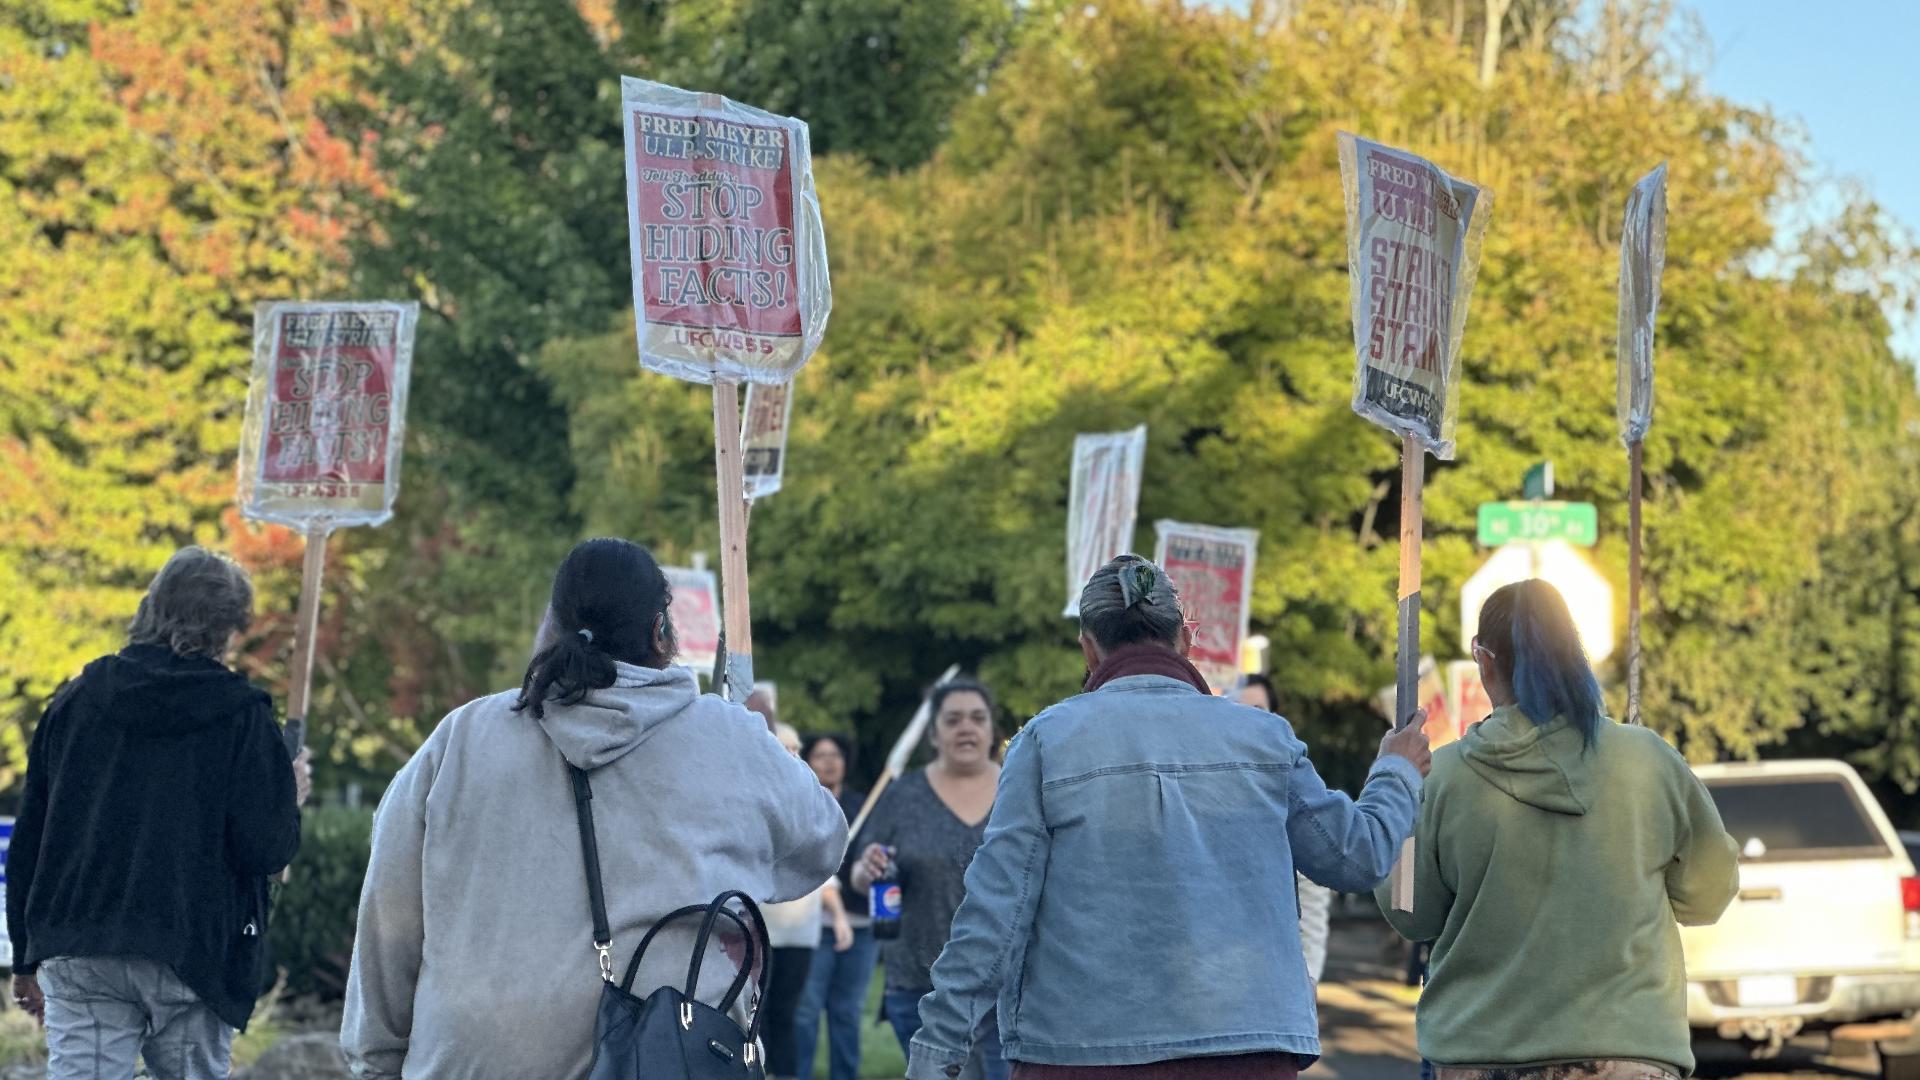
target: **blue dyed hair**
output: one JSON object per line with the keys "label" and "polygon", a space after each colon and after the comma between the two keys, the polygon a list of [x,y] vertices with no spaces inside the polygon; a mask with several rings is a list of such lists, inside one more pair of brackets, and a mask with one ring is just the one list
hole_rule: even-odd
{"label": "blue dyed hair", "polygon": [[1537,725],[1544,725],[1561,716],[1570,721],[1589,747],[1595,738],[1601,715],[1601,694],[1566,603],[1557,590],[1543,580],[1534,579],[1505,586],[1493,593],[1482,607],[1478,632],[1482,645],[1494,654],[1495,665],[1510,681],[1519,709]]}

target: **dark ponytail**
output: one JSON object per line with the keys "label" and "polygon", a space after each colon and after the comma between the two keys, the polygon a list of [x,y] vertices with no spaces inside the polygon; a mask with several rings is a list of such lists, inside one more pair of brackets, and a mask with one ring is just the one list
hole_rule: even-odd
{"label": "dark ponytail", "polygon": [[[549,609],[553,639],[531,659],[515,708],[542,718],[547,701],[566,706],[580,703],[589,691],[613,686],[617,678],[616,661],[640,666],[663,667],[673,659],[674,641],[670,616],[671,593],[664,573],[647,549],[624,539],[603,538],[582,542],[566,557],[556,574]],[[659,625],[667,646],[664,655],[654,647],[655,626]]]}
{"label": "dark ponytail", "polygon": [[1564,598],[1544,580],[1534,579],[1499,588],[1482,607],[1478,635],[1485,648],[1495,652],[1494,664],[1509,680],[1519,709],[1538,726],[1560,717],[1566,717],[1591,747],[1601,718],[1601,693]]}

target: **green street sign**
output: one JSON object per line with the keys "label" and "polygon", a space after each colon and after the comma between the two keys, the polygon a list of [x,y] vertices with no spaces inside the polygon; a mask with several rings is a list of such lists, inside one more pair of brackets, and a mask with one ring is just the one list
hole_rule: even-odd
{"label": "green street sign", "polygon": [[1481,544],[1495,547],[1514,542],[1534,542],[1563,541],[1580,546],[1593,546],[1597,540],[1597,508],[1591,503],[1513,501],[1481,504],[1478,510],[1478,539]]}

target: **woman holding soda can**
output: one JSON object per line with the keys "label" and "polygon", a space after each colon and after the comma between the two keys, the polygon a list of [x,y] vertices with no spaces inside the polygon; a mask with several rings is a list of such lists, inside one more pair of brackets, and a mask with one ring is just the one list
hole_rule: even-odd
{"label": "woman holding soda can", "polygon": [[[920,1027],[919,1002],[932,988],[931,967],[946,944],[953,918],[965,895],[964,875],[983,839],[1001,770],[994,756],[999,740],[990,691],[977,681],[956,678],[933,690],[930,741],[937,757],[924,769],[901,776],[880,800],[858,840],[862,853],[850,876],[855,891],[871,892],[874,935],[881,940],[885,974],[884,1009],[905,1051]],[[1006,1080],[1010,1071],[1002,1056],[994,1017],[986,1017],[973,1049],[970,1073],[991,1080]]]}

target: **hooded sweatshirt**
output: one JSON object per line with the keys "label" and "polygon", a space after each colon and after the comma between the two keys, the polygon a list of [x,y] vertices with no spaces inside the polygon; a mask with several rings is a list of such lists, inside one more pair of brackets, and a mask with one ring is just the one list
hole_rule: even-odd
{"label": "hooded sweatshirt", "polygon": [[1538,727],[1517,708],[1508,705],[1435,754],[1416,833],[1415,911],[1393,912],[1386,885],[1375,893],[1390,922],[1409,940],[1434,942],[1428,981],[1416,1015],[1419,1047],[1424,1058],[1449,1067],[1509,1067],[1610,1059],[1639,1060],[1689,1075],[1693,1067],[1685,1009],[1686,979],[1678,926],[1716,922],[1738,890],[1737,850],[1704,786],[1674,749],[1648,729],[1601,720],[1591,748],[1564,718]]}
{"label": "hooded sweatshirt", "polygon": [[[614,687],[590,692],[578,706],[546,704],[544,720],[513,708],[517,691],[482,698],[448,715],[396,778],[380,803],[362,898],[342,1031],[342,1047],[356,1077],[505,1078],[562,1079],[587,1075],[602,981],[596,959],[582,850],[567,764],[588,770],[617,977],[623,974],[644,933],[665,914],[736,888],[766,902],[808,895],[837,870],[847,843],[845,817],[808,767],[782,747],[759,717],[714,696],[698,694],[692,673],[682,666],[659,670],[621,664]],[[654,939],[632,987],[638,997],[666,984],[684,987],[699,919],[683,919]],[[717,944],[704,958],[695,996],[712,1005],[721,999],[738,969]],[[735,1019],[745,1022],[745,993]]]}
{"label": "hooded sweatshirt", "polygon": [[301,837],[293,770],[267,695],[213,659],[180,656],[158,645],[136,645],[94,662],[58,693],[33,735],[25,792],[7,856],[8,922],[19,974],[31,974],[46,958],[135,956],[166,965],[226,1024],[244,1029],[264,980],[268,883],[295,855]]}

